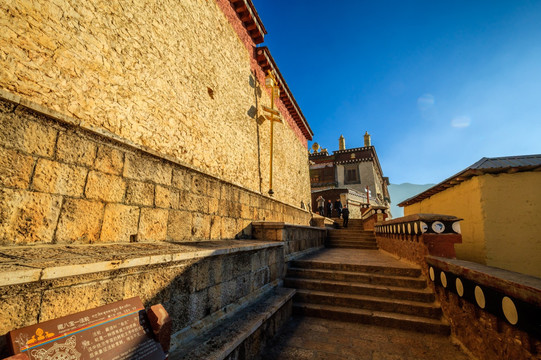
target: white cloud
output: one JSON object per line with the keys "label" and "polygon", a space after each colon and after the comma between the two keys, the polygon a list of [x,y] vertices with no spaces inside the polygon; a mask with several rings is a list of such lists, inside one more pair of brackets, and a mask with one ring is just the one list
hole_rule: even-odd
{"label": "white cloud", "polygon": [[469,127],[471,123],[471,121],[470,117],[466,116],[457,116],[451,120],[451,126],[455,128],[462,128]]}
{"label": "white cloud", "polygon": [[432,107],[435,103],[435,99],[433,95],[431,94],[424,94],[417,99],[417,103],[419,110],[423,111],[427,110]]}

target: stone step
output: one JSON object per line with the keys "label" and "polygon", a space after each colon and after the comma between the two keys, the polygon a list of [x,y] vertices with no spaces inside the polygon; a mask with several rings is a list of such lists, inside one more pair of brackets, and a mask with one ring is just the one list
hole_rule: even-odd
{"label": "stone step", "polygon": [[354,244],[348,244],[350,245],[344,244],[327,244],[326,247],[329,248],[341,248],[358,249],[373,250],[377,250],[378,246],[375,244],[370,245]]}
{"label": "stone step", "polygon": [[402,276],[417,277],[421,276],[421,269],[412,267],[403,267],[383,266],[360,264],[349,264],[333,262],[310,260],[294,260],[289,263],[289,266],[296,268],[313,269],[332,270],[367,273],[373,274]]}
{"label": "stone step", "polygon": [[350,233],[340,234],[334,233],[332,234],[328,234],[327,237],[329,239],[366,239],[375,240],[376,238],[373,234],[371,235],[362,234],[358,233]]}
{"label": "stone step", "polygon": [[369,236],[374,236],[374,232],[372,231],[361,230],[348,227],[349,228],[337,229],[329,229],[328,232],[329,235],[334,234],[346,234],[350,233],[361,234]]}
{"label": "stone step", "polygon": [[326,243],[330,245],[345,245],[343,246],[350,245],[362,245],[377,246],[377,241],[373,240],[372,241],[368,240],[337,240],[331,239],[326,241]]}
{"label": "stone step", "polygon": [[344,235],[332,235],[327,236],[327,239],[336,240],[361,240],[372,241],[376,241],[376,238],[373,236],[367,236],[355,234],[348,234]]}
{"label": "stone step", "polygon": [[434,333],[446,335],[450,335],[450,328],[448,323],[444,320],[439,320],[409,315],[362,309],[347,308],[347,307],[318,304],[298,303],[294,303],[293,307],[293,311],[298,314],[335,320],[350,322],[357,322],[374,325],[391,327],[427,333]]}
{"label": "stone step", "polygon": [[[218,322],[212,329],[173,348],[169,355],[169,360],[182,360],[240,358],[247,359],[256,358],[262,349],[261,345],[274,336],[282,324],[291,314],[292,298],[295,293],[294,289],[277,288],[257,302]],[[246,349],[250,349],[250,353],[244,353]]]}
{"label": "stone step", "polygon": [[376,297],[396,299],[407,300],[430,303],[435,301],[435,295],[428,289],[412,289],[403,287],[391,286],[342,281],[295,278],[285,277],[283,286],[291,288],[337,293],[364,295],[368,295]]}
{"label": "stone step", "polygon": [[323,292],[319,291],[305,290],[299,289],[294,298],[294,302],[339,306],[351,308],[371,310],[396,313],[436,319],[441,319],[442,311],[440,307],[435,303],[426,303],[413,301],[393,299],[388,299],[366,295],[344,294]]}
{"label": "stone step", "polygon": [[426,288],[427,284],[426,280],[421,277],[416,278],[412,277],[385,275],[380,275],[369,273],[343,271],[316,269],[296,268],[290,267],[287,271],[287,277],[296,278],[318,279],[325,280],[347,281],[383,285],[421,289]]}

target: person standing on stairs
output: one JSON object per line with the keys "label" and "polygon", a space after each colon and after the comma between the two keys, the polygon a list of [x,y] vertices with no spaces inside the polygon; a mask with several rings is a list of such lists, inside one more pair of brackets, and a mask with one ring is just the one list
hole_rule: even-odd
{"label": "person standing on stairs", "polygon": [[316,199],[318,205],[319,215],[324,216],[324,212],[325,200],[321,195]]}
{"label": "person standing on stairs", "polygon": [[347,228],[348,223],[349,219],[349,208],[348,210],[347,205],[344,205],[342,210],[343,226],[345,228]]}
{"label": "person standing on stairs", "polygon": [[339,198],[337,198],[334,204],[334,208],[336,209],[338,217],[339,218],[341,217],[342,205],[342,204]]}
{"label": "person standing on stairs", "polygon": [[326,216],[329,218],[333,217],[332,216],[333,205],[331,200],[329,199],[326,205]]}

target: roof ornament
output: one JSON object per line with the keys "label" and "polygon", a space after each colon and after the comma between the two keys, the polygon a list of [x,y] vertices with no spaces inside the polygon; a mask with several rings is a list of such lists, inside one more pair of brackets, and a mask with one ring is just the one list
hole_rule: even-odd
{"label": "roof ornament", "polygon": [[364,146],[367,147],[371,146],[371,138],[367,131],[366,130],[364,137]]}
{"label": "roof ornament", "polygon": [[345,139],[342,134],[339,139],[339,150],[345,150],[346,148],[345,143]]}

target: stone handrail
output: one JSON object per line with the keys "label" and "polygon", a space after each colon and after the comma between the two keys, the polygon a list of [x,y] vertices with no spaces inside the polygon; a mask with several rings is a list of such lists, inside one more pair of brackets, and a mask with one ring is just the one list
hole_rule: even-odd
{"label": "stone handrail", "polygon": [[376,223],[375,226],[376,237],[379,245],[382,249],[400,256],[423,266],[425,262],[425,255],[431,255],[450,258],[456,257],[454,244],[463,242],[460,233],[460,223],[461,219],[454,216],[438,214],[416,214],[381,222]]}
{"label": "stone handrail", "polygon": [[424,274],[430,279],[445,317],[450,323],[453,334],[474,356],[480,359],[500,359],[504,353],[506,358],[527,360],[538,356],[541,348],[541,279],[466,261],[455,259],[454,244],[462,241],[460,230],[460,218],[453,216],[437,214],[415,214],[387,221],[376,223],[375,230],[378,246],[383,250],[420,265]]}
{"label": "stone handrail", "polygon": [[386,213],[387,207],[383,206],[371,206],[367,211],[363,213],[361,218],[363,222],[363,228],[366,230],[375,230],[375,224],[382,221],[386,220],[388,214]]}
{"label": "stone handrail", "polygon": [[507,359],[532,359],[539,355],[541,345],[541,279],[534,277],[467,261],[430,256],[426,256],[428,272],[445,316],[450,322],[454,334],[478,359],[500,359],[503,353]]}

